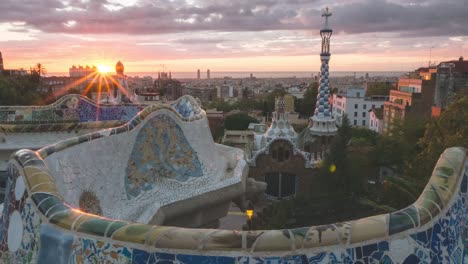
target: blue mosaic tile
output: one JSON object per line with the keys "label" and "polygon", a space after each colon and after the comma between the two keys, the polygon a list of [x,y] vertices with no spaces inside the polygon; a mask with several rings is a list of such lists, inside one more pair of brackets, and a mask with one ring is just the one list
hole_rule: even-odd
{"label": "blue mosaic tile", "polygon": [[141,192],[153,189],[156,177],[165,177],[181,181],[186,181],[191,177],[199,177],[203,175],[200,162],[196,153],[190,145],[179,125],[170,117],[163,115],[157,115],[146,122],[139,132],[128,162],[126,170],[125,187],[129,198],[138,196]]}
{"label": "blue mosaic tile", "polygon": [[187,264],[191,263],[210,264],[234,264],[236,260],[232,257],[228,257],[220,256],[222,257],[216,256],[207,256],[189,255],[179,254],[177,255],[176,256],[176,260],[180,263]]}
{"label": "blue mosaic tile", "polygon": [[41,244],[38,257],[38,264],[61,263],[68,263],[72,247],[73,237],[71,234],[65,233],[57,229],[51,225],[46,224],[42,224],[40,230],[40,236]]}

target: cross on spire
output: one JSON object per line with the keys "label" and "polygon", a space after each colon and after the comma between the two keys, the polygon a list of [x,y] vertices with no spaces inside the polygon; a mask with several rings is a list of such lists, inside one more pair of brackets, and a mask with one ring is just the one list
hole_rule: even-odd
{"label": "cross on spire", "polygon": [[329,29],[328,21],[328,17],[332,16],[332,13],[330,12],[328,7],[327,7],[323,10],[322,15],[322,17],[325,17],[325,20],[324,29]]}

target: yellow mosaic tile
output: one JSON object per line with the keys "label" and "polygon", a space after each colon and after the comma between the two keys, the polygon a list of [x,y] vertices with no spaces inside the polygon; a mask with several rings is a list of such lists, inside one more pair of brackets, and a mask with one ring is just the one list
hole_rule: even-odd
{"label": "yellow mosaic tile", "polygon": [[170,230],[176,228],[174,227],[162,226],[158,226],[153,228],[149,231],[145,244],[150,245],[154,245],[154,244],[161,236],[162,235]]}
{"label": "yellow mosaic tile", "polygon": [[176,247],[182,249],[197,249],[199,244],[202,240],[204,238],[209,234],[208,230],[202,229],[191,229],[177,228],[164,234],[156,241],[155,246],[165,248],[174,248]]}
{"label": "yellow mosaic tile", "polygon": [[383,214],[350,222],[351,226],[351,239],[350,243],[354,243],[361,242],[366,240],[378,238],[382,238],[387,236],[388,216],[387,214]]}
{"label": "yellow mosaic tile", "polygon": [[204,241],[203,245],[203,249],[208,250],[225,250],[242,248],[242,235],[241,231],[218,230],[213,233]]}
{"label": "yellow mosaic tile", "polygon": [[51,176],[49,174],[42,172],[38,172],[34,174],[29,174],[26,178],[28,186],[29,186],[30,190],[32,190],[38,185],[44,183],[50,183],[55,185],[55,183]]}
{"label": "yellow mosaic tile", "polygon": [[112,234],[112,239],[114,239],[119,241],[134,242],[132,243],[144,244],[150,230],[152,226],[148,225],[140,224],[130,224],[119,229]]}
{"label": "yellow mosaic tile", "polygon": [[41,183],[36,185],[31,188],[31,194],[38,192],[52,193],[56,193],[59,191],[56,189],[56,185],[52,182],[44,182],[46,183]]}
{"label": "yellow mosaic tile", "polygon": [[284,250],[285,251],[293,249],[293,242],[290,238],[286,236],[287,229],[283,233],[283,230],[269,230],[271,231],[266,231],[259,237],[256,240],[252,247],[252,252],[263,251],[280,251]]}

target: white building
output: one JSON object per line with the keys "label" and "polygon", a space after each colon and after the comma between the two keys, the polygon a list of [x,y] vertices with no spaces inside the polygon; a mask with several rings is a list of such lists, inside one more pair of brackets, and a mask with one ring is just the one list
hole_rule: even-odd
{"label": "white building", "polygon": [[353,87],[347,89],[346,93],[333,95],[333,115],[335,118],[337,126],[340,126],[342,121],[343,116],[345,113],[348,117],[350,125],[354,126],[369,127],[370,119],[370,115],[369,110],[376,108],[383,108],[384,102],[388,100],[388,96],[377,96],[365,97],[365,89],[360,87]]}
{"label": "white building", "polygon": [[374,108],[370,110],[369,111],[369,120],[370,118],[369,126],[368,128],[380,134],[382,134],[383,130],[383,109],[381,108]]}
{"label": "white building", "polygon": [[98,70],[96,66],[93,66],[91,67],[87,65],[86,67],[80,66],[76,67],[78,66],[73,65],[70,69],[69,67],[69,76],[72,77],[80,77],[78,78],[85,77],[94,77]]}

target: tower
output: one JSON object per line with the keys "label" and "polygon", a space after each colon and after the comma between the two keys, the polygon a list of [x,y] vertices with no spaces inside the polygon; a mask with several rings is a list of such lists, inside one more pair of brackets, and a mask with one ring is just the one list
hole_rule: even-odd
{"label": "tower", "polygon": [[118,76],[123,76],[124,74],[124,66],[122,62],[120,61],[118,61],[115,67],[116,68],[116,72]]}
{"label": "tower", "polygon": [[1,73],[4,69],[3,61],[2,54],[0,51],[0,75]]}
{"label": "tower", "polygon": [[208,69],[207,72],[207,79],[210,79],[210,69]]}
{"label": "tower", "polygon": [[115,67],[116,71],[116,78],[115,78],[117,82],[118,83],[114,84],[114,89],[111,95],[112,101],[117,104],[122,102],[124,100],[131,100],[133,97],[133,92],[129,90],[128,84],[127,82],[127,78],[124,74],[124,66],[122,62],[118,61]]}
{"label": "tower", "polygon": [[201,77],[200,73],[200,69],[198,69],[197,72],[197,78],[199,81]]}
{"label": "tower", "polygon": [[320,57],[321,61],[321,65],[320,80],[318,90],[319,88],[317,99],[316,108],[313,116],[310,121],[310,131],[312,135],[323,136],[331,136],[337,134],[337,129],[334,117],[332,117],[329,100],[330,96],[329,79],[329,62],[331,54],[330,53],[330,39],[332,35],[332,30],[328,23],[328,19],[332,14],[327,7],[323,12],[322,15],[325,19],[323,28],[320,31],[322,41]]}

